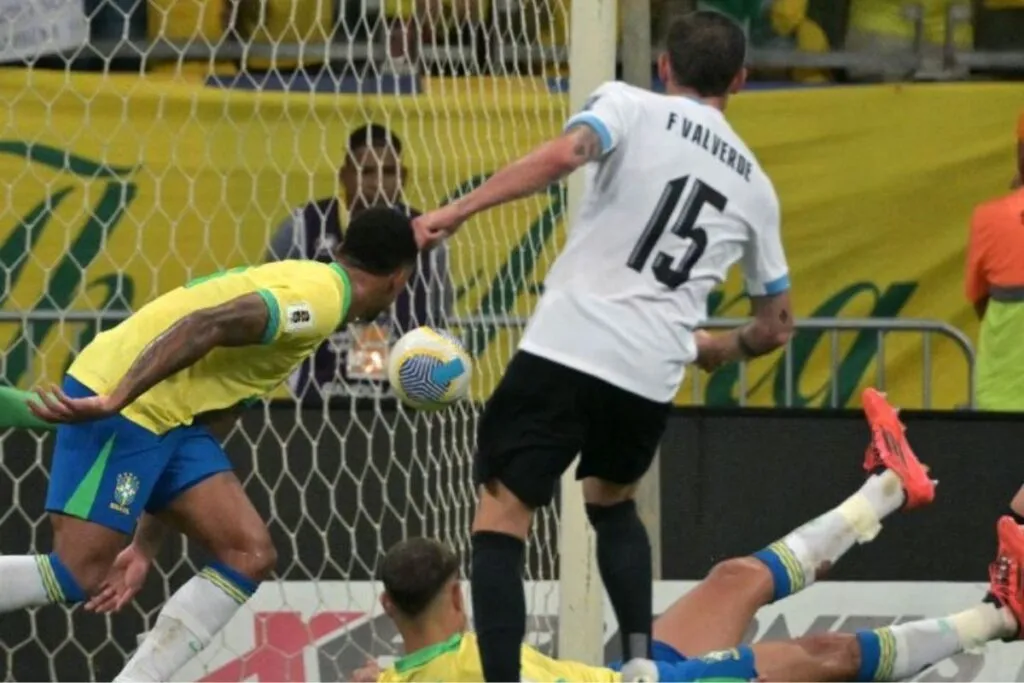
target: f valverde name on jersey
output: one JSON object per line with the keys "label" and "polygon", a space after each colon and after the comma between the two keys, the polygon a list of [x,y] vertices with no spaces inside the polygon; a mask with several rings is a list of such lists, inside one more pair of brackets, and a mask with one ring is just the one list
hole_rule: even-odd
{"label": "f valverde name on jersey", "polygon": [[593,376],[656,402],[670,402],[682,381],[685,366],[697,357],[693,331],[706,319],[708,296],[738,261],[750,296],[774,296],[789,289],[788,268],[780,236],[780,207],[774,187],[756,159],[719,110],[693,99],[654,93],[614,81],[595,90],[583,111],[570,118],[565,127],[587,126],[598,135],[603,153],[597,163],[586,165],[583,198],[564,247],[547,275],[544,291],[520,345],[523,350]]}
{"label": "f valverde name on jersey", "polygon": [[146,347],[179,320],[196,311],[219,305],[247,294],[257,293],[266,303],[269,314],[262,345],[216,348],[194,365],[162,381],[127,407],[121,415],[158,435],[192,422],[197,414],[227,409],[269,393],[285,380],[293,369],[345,321],[351,301],[351,287],[346,272],[337,265],[295,260],[234,269],[198,279],[158,297],[116,327],[97,336],[76,358],[67,373],[101,396],[112,391]]}

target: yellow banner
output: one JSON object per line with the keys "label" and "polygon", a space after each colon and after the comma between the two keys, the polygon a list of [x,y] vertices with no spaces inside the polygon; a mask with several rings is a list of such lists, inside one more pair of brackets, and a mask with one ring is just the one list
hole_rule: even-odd
{"label": "yellow banner", "polygon": [[[336,192],[335,180],[348,132],[371,121],[389,124],[402,139],[410,172],[409,204],[428,209],[559,130],[566,113],[565,97],[549,95],[539,81],[469,79],[431,82],[425,95],[393,97],[234,92],[151,78],[30,72],[0,70],[0,96],[7,105],[0,131],[0,169],[9,191],[0,216],[0,314],[0,337],[6,381],[24,387],[58,378],[75,348],[96,333],[94,322],[74,322],[61,311],[127,311],[192,277],[261,259],[273,228],[298,204]],[[728,113],[775,180],[782,201],[797,313],[801,316],[888,316],[936,318],[974,333],[972,316],[960,293],[968,215],[975,203],[1004,191],[1011,174],[1014,124],[1024,97],[1012,84],[859,88],[757,93],[738,97]],[[560,190],[548,193],[484,215],[462,230],[452,250],[459,316],[528,316],[558,240],[565,206]],[[857,388],[875,379],[878,350],[873,336],[845,334],[833,344],[827,336],[804,333],[793,344],[791,383],[779,358],[762,359],[743,378],[728,369],[701,383],[696,398],[719,404],[737,401],[744,388],[755,405],[818,405],[855,403]],[[897,401],[920,406],[922,393],[921,337],[892,335],[885,343],[884,377]],[[488,394],[518,340],[518,331],[500,326],[465,329],[477,358],[477,394]],[[935,405],[953,407],[965,400],[965,366],[953,344],[936,338],[930,350]],[[738,281],[731,282],[713,300],[714,315],[745,315]],[[833,355],[841,369],[834,393],[827,382]],[[688,382],[679,397],[686,404],[695,394]]]}

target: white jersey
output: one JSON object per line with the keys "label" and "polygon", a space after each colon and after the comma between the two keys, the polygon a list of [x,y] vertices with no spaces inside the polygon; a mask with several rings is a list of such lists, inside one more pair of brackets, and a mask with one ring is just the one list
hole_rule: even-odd
{"label": "white jersey", "polygon": [[755,158],[719,110],[689,98],[658,94],[612,81],[595,90],[584,111],[570,118],[566,128],[586,124],[600,136],[603,154],[599,162],[586,165],[585,191],[565,246],[547,276],[543,294],[520,344],[520,349],[596,377],[658,403],[672,401],[682,381],[685,366],[696,359],[695,329],[706,319],[708,294],[725,279],[730,266],[740,260],[750,296],[776,295],[789,289],[788,268],[780,238],[780,209],[773,185]]}

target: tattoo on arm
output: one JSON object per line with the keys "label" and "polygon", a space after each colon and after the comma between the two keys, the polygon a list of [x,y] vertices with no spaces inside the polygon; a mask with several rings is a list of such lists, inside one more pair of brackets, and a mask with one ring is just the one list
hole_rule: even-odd
{"label": "tattoo on arm", "polygon": [[267,304],[259,294],[247,294],[215,307],[197,311],[181,319],[149,344],[135,360],[112,394],[123,408],[161,381],[193,365],[217,347],[256,345],[261,342],[270,317]]}
{"label": "tattoo on arm", "polygon": [[597,134],[590,126],[584,125],[577,125],[569,131],[568,135],[573,139],[573,154],[583,163],[596,160],[600,158],[602,150],[601,140]]}

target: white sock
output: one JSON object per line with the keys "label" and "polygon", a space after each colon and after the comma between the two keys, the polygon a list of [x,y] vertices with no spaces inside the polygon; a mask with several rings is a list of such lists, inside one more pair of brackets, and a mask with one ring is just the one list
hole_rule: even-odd
{"label": "white sock", "polygon": [[922,620],[879,629],[875,632],[881,641],[894,645],[895,657],[891,661],[891,669],[880,661],[874,680],[900,681],[915,675],[931,665],[964,651],[979,648],[990,641],[1013,636],[1017,631],[1017,624],[1010,611],[989,603],[983,603],[972,608],[946,618]]}
{"label": "white sock", "polygon": [[[49,558],[43,554],[36,556],[0,556],[0,614],[20,609],[50,604],[59,600],[60,589],[49,567]],[[43,577],[44,570],[51,584],[49,592]],[[45,567],[41,568],[39,563],[44,563]]]}
{"label": "white sock", "polygon": [[173,594],[160,613],[154,626],[119,675],[115,678],[114,682],[167,682],[190,660],[209,644],[215,634],[224,628],[249,596],[222,575],[208,568],[198,576],[194,577]]}
{"label": "white sock", "polygon": [[899,509],[903,504],[905,497],[899,477],[888,470],[882,473],[870,476],[858,491],[835,508],[800,527],[766,550],[778,557],[789,578],[789,591],[777,592],[776,598],[797,592],[812,584],[820,573],[829,568],[856,543],[865,543],[875,538],[881,528],[881,520]]}

